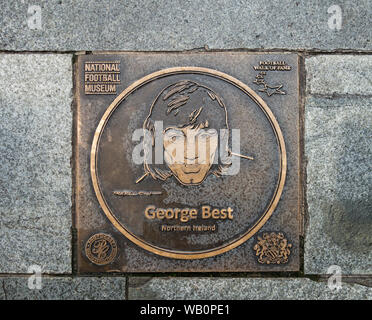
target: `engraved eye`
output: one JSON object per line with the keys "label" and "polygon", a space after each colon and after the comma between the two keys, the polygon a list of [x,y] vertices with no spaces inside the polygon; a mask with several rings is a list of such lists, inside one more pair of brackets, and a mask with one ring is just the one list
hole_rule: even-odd
{"label": "engraved eye", "polygon": [[181,139],[183,136],[179,134],[171,134],[168,136],[168,140],[169,139],[173,142],[174,142]]}
{"label": "engraved eye", "polygon": [[210,138],[217,135],[217,131],[214,129],[210,129],[208,130],[204,130],[197,135],[198,139],[204,139],[204,140],[208,138]]}
{"label": "engraved eye", "polygon": [[169,141],[170,142],[174,142],[179,141],[182,137],[183,139],[183,133],[177,130],[175,130],[171,129],[171,130],[166,131],[165,135],[165,139]]}
{"label": "engraved eye", "polygon": [[210,136],[213,136],[218,135],[217,130],[213,129],[208,129],[207,132]]}
{"label": "engraved eye", "polygon": [[209,134],[204,132],[204,133],[199,134],[198,137],[200,139],[207,139],[209,136]]}

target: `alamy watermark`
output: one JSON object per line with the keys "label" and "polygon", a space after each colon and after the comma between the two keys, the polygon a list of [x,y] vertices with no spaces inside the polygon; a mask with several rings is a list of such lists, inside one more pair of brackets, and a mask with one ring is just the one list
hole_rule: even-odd
{"label": "alamy watermark", "polygon": [[42,11],[40,6],[38,5],[30,5],[28,6],[27,15],[27,25],[29,29],[34,30],[41,30],[42,28]]}
{"label": "alamy watermark", "polygon": [[334,290],[338,291],[339,290],[342,288],[342,270],[340,266],[336,265],[333,265],[329,267],[327,271],[327,274],[331,274],[331,275],[328,279],[328,288],[333,291]]}
{"label": "alamy watermark", "polygon": [[28,288],[31,290],[35,290],[35,289],[39,290],[42,289],[42,270],[41,266],[37,265],[32,265],[28,267],[27,273],[33,273],[28,279]]}
{"label": "alamy watermark", "polygon": [[199,125],[183,126],[172,126],[164,128],[163,121],[154,121],[153,125],[149,128],[142,128],[134,130],[132,137],[132,141],[138,144],[133,148],[132,155],[133,164],[144,165],[146,174],[158,178],[162,178],[166,179],[168,172],[174,175],[185,184],[189,177],[195,183],[203,180],[209,171],[218,176],[225,175],[235,175],[239,173],[240,167],[240,159],[253,160],[253,157],[240,154],[240,130],[223,128],[218,130],[210,127],[204,123]]}
{"label": "alamy watermark", "polygon": [[342,11],[340,6],[338,5],[333,5],[329,7],[327,11],[331,15],[328,20],[328,27],[332,30],[341,30],[342,26]]}

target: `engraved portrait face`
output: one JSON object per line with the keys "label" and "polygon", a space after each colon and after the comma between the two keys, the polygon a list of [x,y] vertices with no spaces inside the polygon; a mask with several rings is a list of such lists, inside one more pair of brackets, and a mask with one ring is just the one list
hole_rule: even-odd
{"label": "engraved portrait face", "polygon": [[[160,122],[162,126],[162,146],[164,158],[164,164],[144,163],[145,174],[136,182],[142,181],[146,176],[150,176],[154,179],[165,180],[173,176],[183,185],[197,185],[202,183],[211,172],[218,177],[228,164],[220,164],[218,148],[220,140],[219,133],[221,129],[225,129],[228,134],[227,111],[221,97],[210,88],[192,81],[184,80],[170,85],[162,90],[157,96],[150,107],[150,112],[143,125],[145,132],[151,136],[147,141],[152,141],[152,146],[144,145],[145,153],[154,155],[154,148],[160,146],[154,146],[156,122]],[[223,149],[227,150],[228,138]]]}
{"label": "engraved portrait face", "polygon": [[204,123],[194,128],[190,125],[183,128],[170,127],[165,129],[163,138],[164,152],[164,158],[169,168],[178,181],[188,185],[201,183],[206,177],[213,163],[217,149],[218,143],[218,132],[214,129],[208,128],[208,123]]}

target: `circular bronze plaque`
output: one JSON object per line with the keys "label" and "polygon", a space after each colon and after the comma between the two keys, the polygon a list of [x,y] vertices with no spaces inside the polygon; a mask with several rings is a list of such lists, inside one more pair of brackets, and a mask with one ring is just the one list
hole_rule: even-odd
{"label": "circular bronze plaque", "polygon": [[284,139],[278,123],[269,107],[255,92],[242,82],[222,72],[200,67],[177,67],[154,72],[133,83],[117,97],[103,114],[95,133],[91,151],[91,176],[97,198],[106,216],[123,235],[142,248],[162,256],[180,259],[196,259],[214,256],[228,251],[242,244],[255,234],[272,215],[279,201],[285,182],[287,161]]}

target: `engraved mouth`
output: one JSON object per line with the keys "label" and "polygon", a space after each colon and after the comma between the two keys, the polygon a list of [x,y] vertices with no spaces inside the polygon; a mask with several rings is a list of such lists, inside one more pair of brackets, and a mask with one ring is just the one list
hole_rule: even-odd
{"label": "engraved mouth", "polygon": [[200,156],[196,156],[193,158],[184,157],[184,160],[186,160],[186,163],[188,161],[192,162],[198,159],[199,157]]}
{"label": "engraved mouth", "polygon": [[184,171],[184,173],[190,173],[194,174],[199,173],[201,169],[200,165],[187,165],[187,164],[182,167],[182,171]]}

